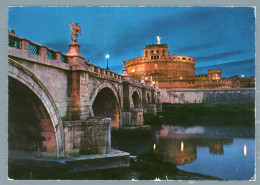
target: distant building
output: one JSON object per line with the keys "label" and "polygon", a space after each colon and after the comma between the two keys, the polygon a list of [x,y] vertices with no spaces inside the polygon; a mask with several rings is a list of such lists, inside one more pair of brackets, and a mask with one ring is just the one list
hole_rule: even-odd
{"label": "distant building", "polygon": [[222,69],[209,69],[207,74],[199,75],[195,75],[195,59],[192,57],[180,55],[169,55],[168,48],[168,44],[153,44],[151,45],[146,45],[143,51],[143,56],[137,58],[131,59],[127,61],[127,71],[129,76],[137,80],[143,80],[149,85],[153,84],[163,89],[186,89],[193,88],[197,89],[220,88],[237,88],[250,86],[254,85],[254,79],[250,78],[243,78],[241,83],[239,78],[221,78]]}

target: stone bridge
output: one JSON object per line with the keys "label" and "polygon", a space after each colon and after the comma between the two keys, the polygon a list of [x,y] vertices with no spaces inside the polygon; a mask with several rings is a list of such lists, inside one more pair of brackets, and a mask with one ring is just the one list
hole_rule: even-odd
{"label": "stone bridge", "polygon": [[117,129],[128,127],[142,127],[143,123],[143,114],[156,114],[156,108],[159,103],[159,93],[158,88],[130,79],[124,67],[122,75],[112,72],[89,63],[85,59],[80,53],[80,47],[77,42],[69,44],[69,52],[64,54],[33,42],[27,39],[18,37],[10,33],[9,36],[8,58],[9,67],[8,71],[9,81],[9,151],[24,151],[47,156],[61,157],[74,155],[103,154],[108,153],[111,149],[110,128]]}

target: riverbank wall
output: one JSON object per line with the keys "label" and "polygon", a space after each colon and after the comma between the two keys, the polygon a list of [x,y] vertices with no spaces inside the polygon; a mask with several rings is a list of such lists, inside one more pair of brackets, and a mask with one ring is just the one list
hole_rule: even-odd
{"label": "riverbank wall", "polygon": [[166,89],[160,89],[160,102],[163,103],[181,104],[184,103],[219,103],[223,102],[236,103],[255,103],[255,88],[234,88],[230,89],[181,89],[183,90],[177,89],[176,90],[170,89],[172,90]]}

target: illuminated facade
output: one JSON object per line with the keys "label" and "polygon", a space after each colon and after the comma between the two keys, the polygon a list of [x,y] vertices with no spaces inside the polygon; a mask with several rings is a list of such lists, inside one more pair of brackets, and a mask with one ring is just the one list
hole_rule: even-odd
{"label": "illuminated facade", "polygon": [[127,71],[129,76],[137,80],[144,80],[148,85],[154,84],[160,88],[167,89],[179,89],[200,88],[204,89],[209,88],[229,88],[240,87],[239,83],[234,82],[234,80],[230,79],[224,79],[221,77],[222,69],[210,69],[207,74],[203,75],[195,75],[195,59],[192,57],[180,55],[170,55],[168,51],[168,44],[153,44],[151,45],[146,45],[143,51],[143,56],[137,58],[131,59],[127,61]]}

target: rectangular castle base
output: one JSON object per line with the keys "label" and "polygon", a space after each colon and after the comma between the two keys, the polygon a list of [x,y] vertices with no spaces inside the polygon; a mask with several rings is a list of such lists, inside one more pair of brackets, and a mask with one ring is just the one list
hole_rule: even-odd
{"label": "rectangular castle base", "polygon": [[46,168],[56,169],[60,169],[65,170],[69,172],[81,172],[95,170],[101,170],[105,169],[125,167],[129,167],[130,164],[129,159],[129,153],[113,149],[107,154],[86,155],[82,155],[77,157],[68,157],[60,159],[44,157],[37,156],[33,156],[28,153],[17,152],[17,151],[13,152],[9,152],[8,165],[28,166]]}

